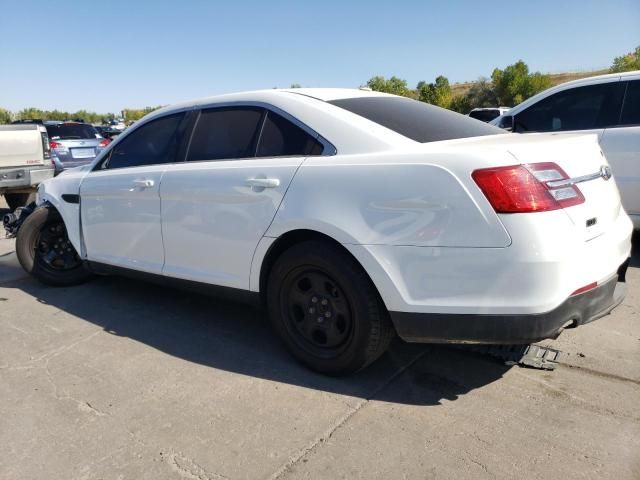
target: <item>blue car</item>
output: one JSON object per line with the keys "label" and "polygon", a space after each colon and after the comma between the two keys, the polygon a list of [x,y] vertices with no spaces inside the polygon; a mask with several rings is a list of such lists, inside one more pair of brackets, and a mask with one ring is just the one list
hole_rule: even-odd
{"label": "blue car", "polygon": [[82,122],[56,121],[46,121],[44,123],[49,139],[52,155],[56,170],[56,174],[66,169],[81,166],[90,163],[95,158],[97,154],[109,144],[111,140],[103,138],[93,126]]}

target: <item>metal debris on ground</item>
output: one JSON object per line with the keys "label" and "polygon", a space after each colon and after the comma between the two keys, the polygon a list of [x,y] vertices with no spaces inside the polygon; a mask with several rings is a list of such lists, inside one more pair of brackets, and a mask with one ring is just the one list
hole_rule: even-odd
{"label": "metal debris on ground", "polygon": [[561,351],[541,345],[533,344],[529,345],[464,345],[464,349],[491,356],[500,359],[506,365],[516,365],[545,370],[554,370],[558,364]]}

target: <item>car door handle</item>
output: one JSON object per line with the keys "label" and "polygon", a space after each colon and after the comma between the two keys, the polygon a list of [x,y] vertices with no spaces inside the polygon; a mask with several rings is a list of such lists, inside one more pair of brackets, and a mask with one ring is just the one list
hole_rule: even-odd
{"label": "car door handle", "polygon": [[250,178],[246,180],[246,185],[253,187],[270,188],[274,188],[280,186],[280,180],[276,178]]}
{"label": "car door handle", "polygon": [[132,188],[130,190],[132,191],[136,189],[145,189],[153,187],[155,183],[153,180],[147,179],[143,179],[145,180],[134,180],[132,184]]}

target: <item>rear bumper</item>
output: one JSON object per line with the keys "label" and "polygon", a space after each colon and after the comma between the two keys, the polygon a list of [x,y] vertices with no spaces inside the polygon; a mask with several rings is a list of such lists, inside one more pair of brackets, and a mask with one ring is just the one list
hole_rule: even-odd
{"label": "rear bumper", "polygon": [[608,314],[623,301],[626,293],[625,273],[629,263],[628,259],[619,269],[617,274],[606,282],[587,292],[567,298],[560,306],[548,312],[539,314],[457,314],[401,312],[390,312],[394,324],[399,336],[409,342],[432,343],[524,344],[531,343],[550,338],[556,338],[564,328],[579,326],[598,319]]}
{"label": "rear bumper", "polygon": [[0,192],[16,188],[21,188],[35,186],[43,181],[54,177],[54,166],[48,167],[38,166],[40,167],[29,167],[0,170]]}

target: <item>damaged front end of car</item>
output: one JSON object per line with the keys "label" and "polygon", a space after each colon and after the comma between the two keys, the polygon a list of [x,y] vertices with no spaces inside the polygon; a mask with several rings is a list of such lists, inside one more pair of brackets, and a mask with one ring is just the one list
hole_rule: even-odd
{"label": "damaged front end of car", "polygon": [[14,212],[8,213],[3,216],[3,226],[6,232],[6,238],[14,238],[16,237],[21,226],[29,215],[36,209],[36,204],[35,202],[26,206],[17,208]]}

